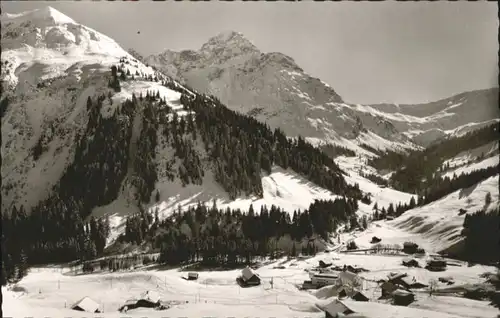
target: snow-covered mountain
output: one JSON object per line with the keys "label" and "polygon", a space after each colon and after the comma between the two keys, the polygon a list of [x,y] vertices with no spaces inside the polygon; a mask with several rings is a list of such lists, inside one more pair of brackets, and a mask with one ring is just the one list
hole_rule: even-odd
{"label": "snow-covered mountain", "polygon": [[500,117],[498,107],[498,89],[484,90],[465,93],[432,103],[419,105],[358,105],[345,102],[334,89],[324,82],[311,76],[298,66],[291,57],[278,53],[263,53],[239,32],[224,32],[212,38],[197,51],[190,50],[175,52],[169,50],[146,58],[145,62],[186,83],[197,90],[215,95],[230,108],[253,116],[268,123],[272,127],[279,127],[289,136],[300,135],[307,137],[311,141],[336,143],[362,153],[367,153],[355,145],[367,144],[376,149],[387,149],[400,150],[425,146],[446,136],[461,134],[471,129],[478,128]]}
{"label": "snow-covered mountain", "polygon": [[[156,129],[158,141],[154,150],[154,159],[138,150],[143,125],[144,109],[134,110],[138,116],[126,118],[119,105],[127,99],[149,93],[158,94],[162,104],[179,117],[190,115],[181,102],[181,92],[192,93],[165,75],[144,64],[122,48],[112,39],[71,19],[55,9],[49,7],[16,15],[6,14],[2,15],[2,83],[4,91],[2,99],[2,210],[7,211],[13,207],[22,205],[27,211],[60,190],[62,179],[67,180],[69,174],[80,169],[87,179],[76,181],[88,186],[92,184],[89,170],[96,169],[98,175],[112,168],[116,174],[95,182],[104,187],[100,190],[90,189],[84,191],[108,192],[112,184],[101,184],[115,179],[120,189],[116,197],[92,208],[94,215],[115,214],[112,223],[118,229],[122,224],[124,216],[138,211],[137,194],[137,169],[134,165],[138,158],[152,161],[158,181],[153,185],[149,207],[153,202],[153,194],[158,193],[158,205],[162,214],[166,215],[181,206],[216,200],[220,206],[240,207],[245,210],[253,202],[256,206],[275,204],[292,213],[294,209],[305,209],[315,199],[336,198],[332,192],[318,186],[294,171],[274,166],[261,176],[262,196],[258,198],[251,196],[232,199],[216,179],[203,143],[193,137],[192,143],[197,156],[201,158],[204,174],[200,181],[181,185],[178,170],[186,169],[177,152],[163,134],[164,126]],[[122,167],[111,166],[96,154],[92,155],[82,146],[103,138],[103,134],[98,132],[99,123],[107,119],[111,120],[110,126],[123,126],[122,130],[131,129],[131,136],[122,141],[128,148],[119,151],[128,153],[129,162]],[[111,88],[112,66],[120,67],[124,72],[120,77],[120,91]],[[91,123],[89,111],[92,103],[102,104],[98,121]],[[215,52],[214,43],[208,43],[205,47],[206,52]],[[267,57],[268,63],[277,63],[277,54]],[[219,61],[222,57],[208,54],[206,58]],[[173,169],[174,178],[167,174],[165,165]],[[81,163],[81,156],[88,156],[87,163]],[[250,45],[237,53],[253,50]],[[120,169],[128,169],[122,177]],[[170,89],[164,86],[168,81]]]}
{"label": "snow-covered mountain", "polygon": [[[145,92],[151,89],[157,91],[158,83],[141,80],[149,76],[154,76],[161,80],[162,75],[139,62],[119,46],[114,40],[92,29],[78,23],[51,7],[18,14],[2,14],[2,83],[3,87],[2,106],[2,209],[9,207],[13,203],[24,204],[27,209],[49,195],[52,187],[57,184],[68,165],[74,159],[75,139],[84,133],[87,120],[85,106],[88,98],[110,93],[108,86],[110,67],[119,64],[120,58],[127,62],[128,70],[139,75],[136,80],[124,88],[118,97],[129,97],[133,93]],[[32,149],[40,141],[43,145],[43,155],[36,159],[32,155]],[[107,101],[101,111],[105,115],[112,112],[111,102]]]}

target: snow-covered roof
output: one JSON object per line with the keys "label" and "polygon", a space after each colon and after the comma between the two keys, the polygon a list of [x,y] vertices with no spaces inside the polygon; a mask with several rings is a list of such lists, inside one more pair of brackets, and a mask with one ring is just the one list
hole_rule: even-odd
{"label": "snow-covered roof", "polygon": [[407,273],[398,273],[392,274],[392,273],[388,275],[389,282],[390,281],[392,281],[403,278],[407,276]]}
{"label": "snow-covered roof", "polygon": [[413,278],[411,278],[408,276],[404,277],[403,278],[402,276],[401,281],[410,286],[411,286],[416,283],[422,284],[424,284],[416,280],[414,282]]}
{"label": "snow-covered roof", "polygon": [[324,310],[334,317],[339,313],[343,313],[347,311],[354,312],[354,311],[341,301],[337,299],[336,299],[324,306]]}
{"label": "snow-covered roof", "polygon": [[143,300],[145,300],[150,301],[154,303],[158,302],[160,300],[160,296],[158,292],[149,290],[141,294],[140,298],[138,299]]}
{"label": "snow-covered roof", "polygon": [[409,296],[414,294],[410,292],[402,289],[399,289],[395,290],[392,294],[395,296]]}
{"label": "snow-covered roof", "polygon": [[351,284],[355,282],[359,282],[360,278],[357,274],[347,271],[342,271],[344,272],[340,272],[338,276],[342,282],[342,284]]}
{"label": "snow-covered roof", "polygon": [[87,312],[94,313],[99,309],[99,304],[90,298],[86,296],[70,307],[73,309],[75,309],[77,307]]}
{"label": "snow-covered roof", "polygon": [[135,305],[137,303],[137,299],[130,299],[126,301],[123,306],[128,306]]}
{"label": "snow-covered roof", "polygon": [[250,267],[247,267],[242,270],[242,276],[243,280],[248,280],[254,276],[255,275],[256,275]]}

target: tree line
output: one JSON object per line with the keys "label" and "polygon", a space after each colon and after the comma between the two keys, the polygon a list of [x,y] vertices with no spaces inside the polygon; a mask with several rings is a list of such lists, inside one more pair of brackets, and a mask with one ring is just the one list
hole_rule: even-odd
{"label": "tree line", "polygon": [[[179,127],[185,127],[192,135],[196,134],[202,140],[209,158],[214,166],[215,178],[233,198],[241,194],[251,194],[262,195],[261,171],[270,172],[274,164],[285,169],[289,168],[303,175],[312,182],[337,194],[361,199],[361,191],[357,188],[346,183],[341,170],[329,156],[300,137],[293,139],[288,138],[278,129],[272,131],[266,124],[259,122],[253,118],[230,110],[224,106],[215,98],[197,94],[189,94],[183,93],[181,97],[181,104],[189,111],[194,111],[193,119],[194,125],[180,117]],[[179,131],[172,128],[168,130],[173,133]],[[177,126],[175,119],[171,125]]]}
{"label": "tree line", "polygon": [[466,215],[464,220],[462,234],[465,238],[464,250],[462,256],[469,261],[481,263],[498,263],[500,260],[500,255],[498,252],[498,247],[500,243],[500,216],[498,207],[489,212],[487,212],[483,209],[471,214]]}
{"label": "tree line", "polygon": [[[12,281],[17,281],[26,275],[30,265],[63,262],[79,259],[91,259],[103,252],[110,229],[109,218],[97,218],[91,217],[88,222],[83,221],[80,216],[75,210],[67,211],[57,209],[44,212],[27,214],[23,206],[19,208],[13,207],[11,213],[2,213],[2,285]],[[64,209],[61,203],[60,208]]]}
{"label": "tree line", "polygon": [[[160,250],[159,262],[172,265],[188,262],[200,262],[205,265],[233,265],[241,263],[251,263],[256,256],[265,256],[272,252],[277,250],[280,239],[288,238],[287,250],[292,255],[299,252],[299,242],[317,237],[328,239],[328,235],[343,224],[357,223],[355,212],[358,208],[356,200],[348,198],[340,198],[333,200],[315,200],[306,211],[295,211],[292,215],[274,205],[270,207],[262,206],[258,214],[251,205],[248,212],[243,212],[239,209],[219,209],[215,203],[210,207],[200,203],[196,206],[192,206],[183,212],[177,211],[167,218],[160,221],[158,217],[158,212],[142,212],[127,219],[125,232],[118,240],[138,244],[149,244],[154,248]],[[302,251],[311,253],[315,250],[311,243]],[[281,249],[285,248],[280,244]]]}
{"label": "tree line", "polygon": [[339,156],[353,157],[356,156],[356,152],[346,147],[341,146],[333,144],[326,144],[324,145],[319,146],[320,150],[322,151],[333,159]]}
{"label": "tree line", "polygon": [[422,151],[411,151],[407,154],[390,151],[386,151],[383,155],[369,160],[368,164],[379,170],[395,171],[388,182],[390,186],[401,191],[406,192],[420,194],[433,187],[442,179],[438,172],[441,168],[445,160],[455,157],[462,152],[482,146],[498,139],[498,124],[493,124],[477,130],[472,131],[460,137],[452,137],[430,146]]}
{"label": "tree line", "polygon": [[458,176],[454,175],[452,178],[446,177],[436,181],[431,187],[425,190],[422,194],[417,196],[417,200],[415,200],[413,196],[408,203],[402,203],[400,202],[396,205],[391,203],[387,208],[383,207],[379,208],[376,202],[373,208],[373,218],[376,220],[386,219],[388,217],[397,217],[399,216],[408,210],[434,202],[458,190],[467,188],[498,174],[500,170],[500,165],[490,167],[472,171],[468,173],[463,173]]}

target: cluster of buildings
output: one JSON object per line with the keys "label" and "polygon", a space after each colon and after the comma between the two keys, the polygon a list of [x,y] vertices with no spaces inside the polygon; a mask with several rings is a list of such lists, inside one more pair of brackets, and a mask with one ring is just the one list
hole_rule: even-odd
{"label": "cluster of buildings", "polygon": [[[151,290],[147,290],[141,294],[136,298],[127,300],[118,310],[125,313],[129,310],[140,308],[151,308],[157,310],[164,310],[170,308],[171,303],[164,302],[161,300],[158,292]],[[100,313],[101,309],[99,303],[89,297],[84,297],[72,305],[70,308],[74,310],[92,313]],[[237,277],[237,282],[243,287],[256,286],[261,284],[261,279],[258,274],[254,272],[251,268],[247,267],[242,270],[241,276]],[[198,273],[193,272],[189,272],[186,277],[182,277],[187,280],[198,280]]]}
{"label": "cluster of buildings", "polygon": [[[346,266],[338,271],[332,271],[331,264],[320,262],[319,270],[309,274],[310,279],[303,282],[302,289],[319,289],[328,285],[328,297],[337,296],[334,300],[323,308],[327,318],[342,317],[346,315],[350,317],[358,317],[352,309],[343,302],[344,298],[365,302],[370,299],[362,292],[364,281],[357,273],[352,271]],[[396,305],[407,306],[415,300],[415,296],[412,290],[427,287],[427,285],[416,280],[415,277],[411,278],[405,273],[391,273],[387,278],[377,281],[381,290],[381,296],[377,299],[390,300]],[[140,307],[153,308],[157,310],[169,309],[169,304],[162,302],[158,293],[154,291],[146,291],[136,299],[127,300],[124,305],[119,308],[120,313]],[[261,284],[261,277],[248,266],[241,271],[241,275],[236,278],[237,283],[242,287],[257,286]],[[99,304],[87,296],[72,305],[71,309],[99,314]],[[447,262],[437,259],[431,259],[426,266],[429,270],[444,270]],[[419,267],[418,261],[408,259],[404,261],[404,265],[410,267]],[[194,280],[198,279],[198,273],[191,272],[183,279]]]}
{"label": "cluster of buildings", "polygon": [[[162,310],[170,308],[170,305],[161,301],[159,293],[155,291],[149,290],[142,293],[138,298],[134,299],[129,299],[117,310],[121,312],[126,312],[129,310],[139,308],[152,308],[158,310]],[[99,303],[87,296],[81,299],[71,306],[70,308],[77,311],[83,311],[91,313],[100,313],[101,309]]]}

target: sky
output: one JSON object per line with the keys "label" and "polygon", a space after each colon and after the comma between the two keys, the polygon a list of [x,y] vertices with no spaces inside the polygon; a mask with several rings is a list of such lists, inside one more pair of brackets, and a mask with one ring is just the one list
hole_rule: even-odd
{"label": "sky", "polygon": [[3,12],[16,13],[49,5],[81,23],[113,38],[125,49],[132,48],[146,56],[167,50],[199,49],[209,38],[228,30],[240,32],[263,52],[280,52],[290,56],[308,73],[331,85],[346,102],[366,104],[383,103],[424,103],[448,97],[461,92],[498,86],[498,22],[496,2],[425,2],[398,2],[392,1],[376,2],[201,2],[101,1],[97,2],[83,1],[1,1]]}

